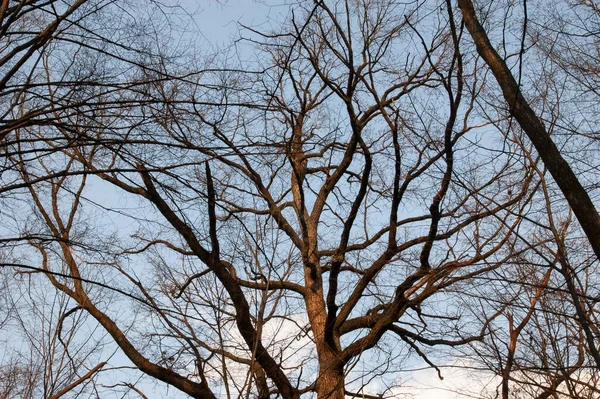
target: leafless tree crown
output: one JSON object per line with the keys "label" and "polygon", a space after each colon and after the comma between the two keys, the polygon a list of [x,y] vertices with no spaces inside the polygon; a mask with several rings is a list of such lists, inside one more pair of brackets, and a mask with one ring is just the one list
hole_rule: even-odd
{"label": "leafless tree crown", "polygon": [[442,1],[350,0],[255,4],[270,9],[268,23],[239,24],[230,44],[216,50],[203,33],[203,7],[234,7],[227,2],[202,4],[131,0],[0,0],[0,271],[0,341],[6,350],[0,361],[0,398],[155,397],[163,392],[183,398],[317,398],[322,399],[419,397],[414,375],[428,369],[446,383],[458,370],[469,371],[471,378],[455,395],[482,398],[600,398],[599,297],[600,218],[598,212],[600,145],[598,130],[600,36],[600,5],[592,0],[551,2],[446,0]]}

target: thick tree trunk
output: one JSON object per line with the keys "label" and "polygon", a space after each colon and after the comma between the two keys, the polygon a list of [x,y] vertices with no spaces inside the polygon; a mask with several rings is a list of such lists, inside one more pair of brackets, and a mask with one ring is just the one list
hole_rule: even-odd
{"label": "thick tree trunk", "polygon": [[345,397],[344,389],[345,385],[344,377],[343,364],[335,353],[329,349],[321,348],[319,356],[320,369],[316,387],[317,399],[344,399]]}
{"label": "thick tree trunk", "polygon": [[345,386],[344,375],[344,362],[341,360],[340,351],[339,335],[334,332],[326,333],[327,325],[327,308],[323,296],[322,282],[318,264],[318,260],[314,255],[306,262],[305,273],[305,282],[306,286],[311,288],[306,292],[305,301],[308,315],[316,347],[319,364],[319,372],[316,383],[316,387],[317,399],[345,399],[344,390]]}
{"label": "thick tree trunk", "polygon": [[591,199],[568,164],[562,156],[550,137],[544,125],[527,102],[521,93],[517,82],[506,64],[491,44],[484,29],[478,20],[471,0],[458,0],[465,24],[475,43],[478,52],[490,68],[498,83],[508,104],[511,113],[532,142],[548,170],[556,182],[571,207],[587,237],[596,255],[600,260],[600,217]]}
{"label": "thick tree trunk", "polygon": [[[318,399],[344,399],[344,363],[341,359],[339,344],[339,336],[335,333],[333,337],[333,342],[328,342],[325,331],[327,322],[327,315],[325,303],[323,300],[322,291],[323,290],[319,289],[314,292],[308,292],[306,298],[307,311],[314,337],[319,363],[319,375],[316,382],[316,391]],[[306,280],[314,284],[310,277],[310,272],[307,272]]]}

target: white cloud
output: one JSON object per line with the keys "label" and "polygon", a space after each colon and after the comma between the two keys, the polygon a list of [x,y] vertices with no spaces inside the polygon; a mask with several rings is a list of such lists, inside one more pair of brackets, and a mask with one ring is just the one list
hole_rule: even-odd
{"label": "white cloud", "polygon": [[410,381],[398,388],[398,394],[404,394],[415,399],[443,399],[474,398],[481,399],[495,397],[494,393],[498,382],[496,376],[489,372],[479,371],[464,367],[455,366],[446,366],[442,368],[442,375],[444,379],[440,380],[436,371],[432,369],[425,369],[416,371],[411,374]]}

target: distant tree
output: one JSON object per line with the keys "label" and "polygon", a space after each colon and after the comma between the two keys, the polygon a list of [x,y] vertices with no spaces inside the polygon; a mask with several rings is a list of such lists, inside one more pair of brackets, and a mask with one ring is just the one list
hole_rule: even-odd
{"label": "distant tree", "polygon": [[[103,334],[97,334],[97,327],[86,323],[87,314],[80,311],[78,307],[71,307],[72,303],[67,296],[61,293],[57,294],[38,285],[48,284],[45,280],[37,281],[29,277],[27,270],[14,277],[5,272],[11,269],[5,269],[3,274],[2,311],[3,354],[0,366],[0,398],[21,398],[26,399],[41,398],[77,397],[101,389],[95,383],[95,378],[107,363],[99,360]],[[21,280],[18,284],[15,280]]]}

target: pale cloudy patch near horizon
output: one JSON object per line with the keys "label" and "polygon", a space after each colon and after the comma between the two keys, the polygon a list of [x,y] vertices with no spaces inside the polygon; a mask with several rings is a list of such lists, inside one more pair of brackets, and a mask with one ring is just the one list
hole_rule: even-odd
{"label": "pale cloudy patch near horizon", "polygon": [[497,383],[493,380],[496,380],[496,376],[491,373],[487,372],[476,371],[468,368],[457,366],[446,366],[442,368],[442,375],[444,379],[440,380],[436,371],[432,369],[426,369],[414,371],[405,384],[397,389],[397,394],[416,399],[458,399],[463,398],[484,399],[493,398]]}

